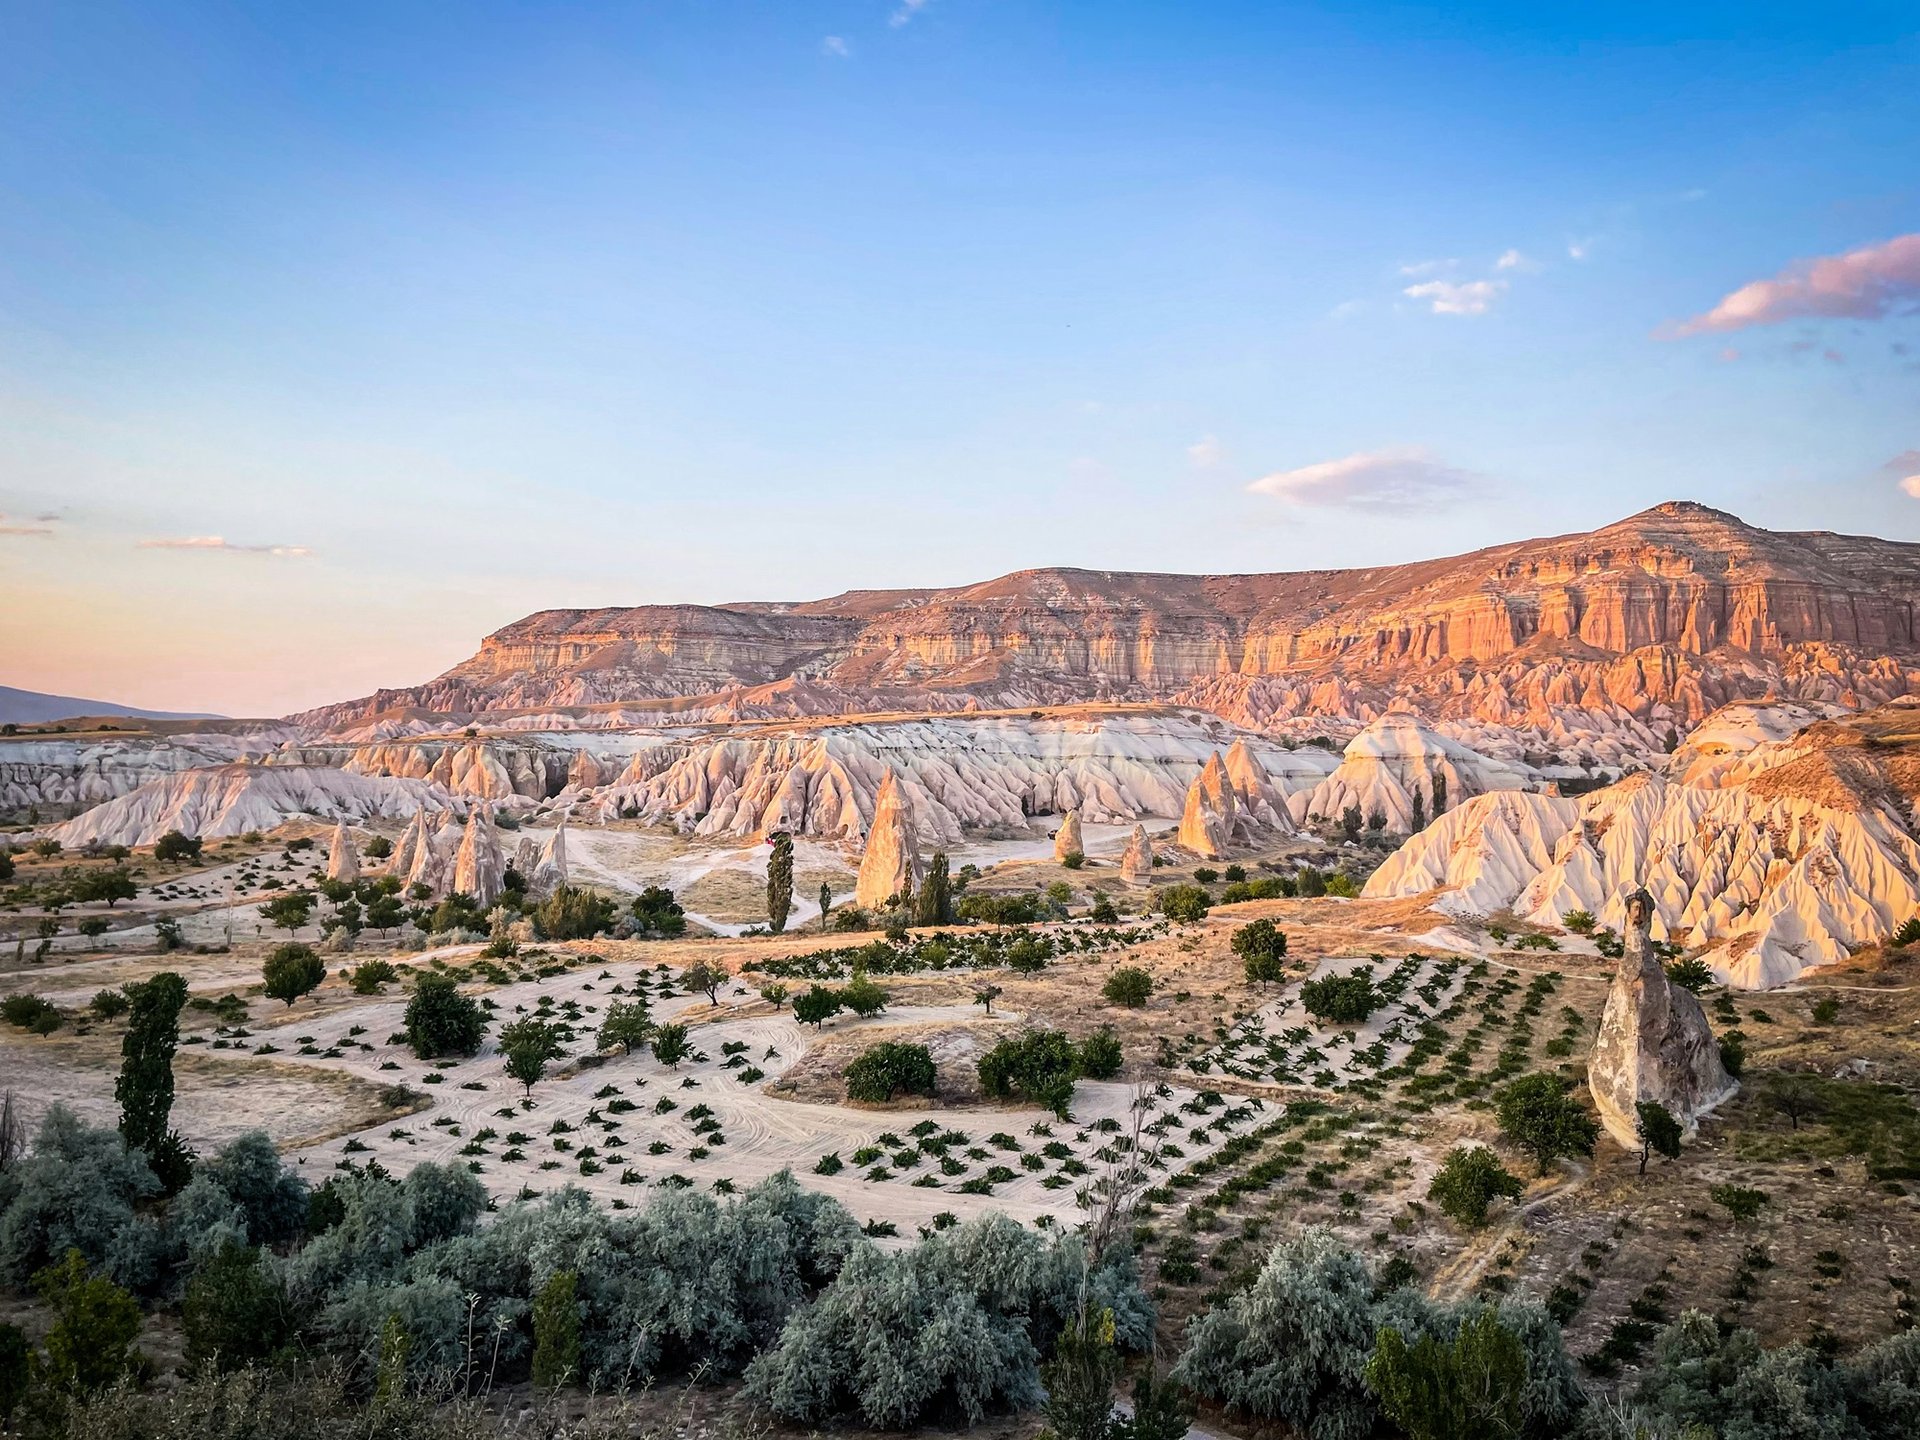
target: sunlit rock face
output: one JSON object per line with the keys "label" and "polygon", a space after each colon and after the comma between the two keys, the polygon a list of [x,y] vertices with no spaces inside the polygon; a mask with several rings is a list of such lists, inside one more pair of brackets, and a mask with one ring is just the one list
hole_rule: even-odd
{"label": "sunlit rock face", "polygon": [[329,879],[350,883],[356,881],[360,875],[359,855],[350,831],[344,819],[337,823],[330,843],[326,874]]}
{"label": "sunlit rock face", "polygon": [[896,776],[889,770],[878,789],[874,816],[862,856],[854,900],[861,908],[880,909],[893,897],[916,893],[922,873],[918,851],[919,843],[910,805]]}
{"label": "sunlit rock face", "polygon": [[148,846],[172,829],[199,838],[218,838],[272,829],[294,816],[361,823],[376,819],[406,819],[423,808],[436,808],[452,803],[447,793],[422,781],[361,776],[330,768],[228,764],[163,776],[49,831],[53,837],[72,849],[90,844]]}
{"label": "sunlit rock face", "polygon": [[1377,818],[1390,833],[1409,833],[1455,803],[1495,790],[1522,789],[1535,783],[1534,775],[1440,735],[1410,714],[1395,712],[1372,723],[1346,746],[1340,767],[1312,789],[1298,791],[1287,800],[1288,811],[1297,823],[1313,817],[1335,820],[1352,807],[1371,825]]}
{"label": "sunlit rock face", "polygon": [[1135,824],[1120,862],[1122,878],[1128,884],[1145,885],[1150,883],[1153,869],[1153,849],[1144,825]]}
{"label": "sunlit rock face", "polygon": [[[1651,894],[1653,935],[1704,950],[1704,958],[1733,985],[1760,988],[1787,983],[1813,967],[1838,963],[1858,947],[1883,942],[1920,908],[1920,846],[1914,841],[1914,804],[1920,792],[1920,753],[1907,737],[1920,713],[1911,701],[1837,721],[1817,721],[1788,741],[1764,741],[1743,749],[1737,771],[1713,769],[1702,784],[1644,773],[1577,799],[1518,792],[1490,793],[1456,808],[1402,847],[1369,880],[1365,894],[1383,898],[1436,892],[1435,908],[1457,915],[1489,915],[1506,910],[1543,924],[1558,924],[1568,911],[1585,910],[1616,931],[1626,923],[1626,896],[1644,885]],[[1699,759],[1676,754],[1677,768],[1691,773]]]}
{"label": "sunlit rock face", "polygon": [[1859,707],[1909,692],[1920,664],[1913,603],[1920,597],[1920,547],[1865,537],[1766,532],[1696,503],[1669,502],[1588,534],[1515,542],[1452,558],[1370,569],[1231,576],[1181,576],[1043,568],[949,590],[857,591],[815,602],[538,612],[488,637],[474,657],[425,685],[383,692],[297,718],[323,728],[405,723],[409,712],[474,715],[552,707],[670,706],[679,718],[744,719],[974,705],[997,707],[1176,697],[1252,728],[1307,735],[1316,724],[1346,737],[1394,708],[1413,711],[1478,750],[1477,727],[1523,732],[1526,747],[1594,765],[1649,755],[1723,703],[1766,696]]}
{"label": "sunlit rock face", "polygon": [[1627,1148],[1638,1148],[1638,1105],[1644,1101],[1662,1105],[1690,1136],[1699,1118],[1731,1096],[1737,1087],[1725,1070],[1703,1008],[1691,991],[1670,982],[1651,944],[1652,896],[1637,890],[1624,901],[1624,955],[1618,963],[1588,1068],[1589,1085],[1600,1119],[1612,1138]]}
{"label": "sunlit rock face", "polygon": [[1054,836],[1054,855],[1056,860],[1064,861],[1075,855],[1084,855],[1084,844],[1078,810],[1074,809],[1067,813]]}

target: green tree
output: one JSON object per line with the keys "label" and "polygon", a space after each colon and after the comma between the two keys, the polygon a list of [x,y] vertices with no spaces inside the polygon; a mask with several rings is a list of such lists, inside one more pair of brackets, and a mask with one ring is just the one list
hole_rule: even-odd
{"label": "green tree", "polygon": [[847,1066],[845,1074],[846,1091],[850,1100],[867,1103],[885,1103],[902,1094],[931,1097],[935,1094],[936,1070],[929,1050],[924,1045],[884,1042],[871,1047]]}
{"label": "green tree", "polygon": [[419,977],[405,1012],[404,1027],[409,1044],[418,1058],[429,1059],[444,1055],[469,1056],[478,1051],[486,1024],[485,1013],[475,1001],[458,993],[456,980],[451,976],[428,973]]}
{"label": "green tree", "polygon": [[130,1294],[103,1276],[92,1276],[79,1249],[68,1249],[63,1260],[38,1272],[31,1281],[54,1319],[44,1339],[46,1380],[56,1389],[68,1393],[94,1393],[112,1384],[128,1372],[133,1362],[132,1347],[140,1328],[140,1310]]}
{"label": "green tree", "polygon": [[944,851],[935,851],[930,859],[928,871],[917,898],[917,922],[923,926],[951,925],[953,918],[953,892],[948,857]]}
{"label": "green tree", "polygon": [[1522,1399],[1528,1380],[1526,1351],[1519,1338],[1502,1324],[1494,1309],[1484,1306],[1462,1321],[1450,1344],[1424,1333],[1410,1346],[1397,1327],[1382,1327],[1364,1376],[1379,1400],[1381,1409],[1411,1440],[1492,1440],[1496,1437],[1517,1437],[1521,1434]]}
{"label": "green tree", "polygon": [[170,1129],[170,1114],[174,1096],[173,1060],[178,1044],[178,1019],[187,997],[187,983],[175,972],[160,972],[147,980],[124,987],[130,1006],[128,1026],[122,1041],[122,1063],[114,1095],[121,1108],[119,1128],[128,1145],[145,1153],[153,1170],[171,1194],[186,1183],[192,1160],[179,1136]]}
{"label": "green tree", "polygon": [[661,938],[673,938],[685,933],[686,923],[684,912],[669,889],[658,886],[648,886],[631,902],[630,911],[641,934]]}
{"label": "green tree", "polygon": [[688,1026],[669,1023],[658,1026],[651,1041],[651,1049],[656,1061],[675,1070],[691,1051]]}
{"label": "green tree", "polygon": [[24,1330],[12,1323],[0,1323],[0,1428],[9,1427],[26,1399],[31,1381],[33,1352]]}
{"label": "green tree", "polygon": [[1681,1151],[1683,1132],[1679,1122],[1664,1105],[1654,1101],[1639,1101],[1636,1105],[1636,1131],[1641,1143],[1638,1173],[1645,1174],[1651,1153],[1656,1152],[1670,1160],[1679,1158]]}
{"label": "green tree", "polygon": [[156,841],[153,854],[156,860],[162,863],[185,863],[199,858],[203,843],[199,838],[189,837],[177,829],[165,833]]}
{"label": "green tree", "polygon": [[767,868],[766,893],[769,928],[774,934],[783,933],[792,908],[793,894],[793,840],[790,833],[782,831],[770,838],[772,847]]}
{"label": "green tree", "polygon": [[863,1018],[868,1018],[884,1010],[888,1002],[889,997],[886,991],[870,979],[864,971],[856,970],[848,984],[839,991],[839,999],[842,1007],[853,1012]]}
{"label": "green tree", "polygon": [[1350,1025],[1364,1023],[1382,1001],[1373,984],[1371,972],[1365,968],[1342,975],[1329,975],[1307,982],[1301,986],[1301,1004],[1311,1015],[1334,1024]]}
{"label": "green tree", "polygon": [[535,1018],[527,1018],[507,1024],[499,1032],[498,1045],[505,1062],[505,1074],[522,1084],[529,1099],[534,1084],[544,1077],[548,1063],[558,1058],[564,1053],[559,1030],[556,1026]]}
{"label": "green tree", "polygon": [[1478,1228],[1485,1223],[1490,1204],[1497,1198],[1515,1199],[1524,1191],[1523,1183],[1505,1169],[1494,1152],[1485,1146],[1455,1147],[1448,1155],[1430,1185],[1429,1196],[1446,1215],[1467,1228]]}
{"label": "green tree", "polygon": [[1284,962],[1287,951],[1287,936],[1269,919],[1258,919],[1236,929],[1231,942],[1234,952],[1242,958],[1248,983],[1273,984],[1284,977]]}
{"label": "green tree", "polygon": [[689,993],[706,992],[711,1005],[717,1007],[719,990],[732,978],[723,967],[700,960],[682,972],[679,978],[681,983]]}
{"label": "green tree", "polygon": [[230,1243],[195,1269],[186,1289],[181,1311],[187,1364],[196,1369],[208,1364],[226,1372],[267,1360],[292,1338],[292,1318],[284,1290],[275,1272],[262,1264],[259,1250],[246,1246]]}
{"label": "green tree", "polygon": [[1102,994],[1110,1002],[1129,1008],[1138,1008],[1150,998],[1154,988],[1152,976],[1143,968],[1136,966],[1123,966],[1113,972],[1103,985]]}
{"label": "green tree", "polygon": [[287,929],[291,936],[310,921],[315,897],[305,892],[294,892],[276,897],[258,907],[258,912],[271,926]]}
{"label": "green tree", "polygon": [[262,970],[266,994],[269,998],[280,999],[289,1007],[298,999],[316,989],[325,978],[326,968],[320,957],[307,945],[297,942],[290,942],[276,947],[265,959]]}
{"label": "green tree", "polygon": [[645,1047],[655,1029],[645,999],[636,999],[632,1001],[614,1001],[606,1008],[596,1042],[597,1048],[603,1050],[618,1044],[624,1054],[631,1055],[636,1047]]}
{"label": "green tree", "polygon": [[540,935],[553,940],[588,939],[612,929],[615,919],[614,901],[588,889],[562,884],[532,912]]}
{"label": "green tree", "polygon": [[1001,986],[987,984],[976,988],[973,993],[974,1003],[981,1005],[987,1016],[991,1017],[993,1002],[1003,994]]}
{"label": "green tree", "polygon": [[1696,957],[1672,961],[1664,969],[1670,983],[1688,990],[1698,995],[1715,983],[1712,971],[1705,962]]}
{"label": "green tree", "polygon": [[825,986],[814,984],[806,991],[793,998],[793,1012],[797,1020],[804,1024],[813,1024],[817,1030],[823,1028],[825,1021],[844,1008],[839,993]]}
{"label": "green tree", "polygon": [[381,895],[370,903],[365,912],[364,923],[369,927],[379,931],[383,937],[401,925],[405,918],[405,910],[399,899],[392,895]]}
{"label": "green tree", "polygon": [[789,995],[789,989],[784,983],[772,982],[761,987],[759,993],[761,998],[771,1005],[777,1012],[783,1007]]}
{"label": "green tree", "polygon": [[1042,1370],[1047,1396],[1042,1408],[1047,1434],[1055,1440],[1109,1440],[1113,1422],[1112,1389],[1121,1369],[1115,1342],[1115,1321],[1111,1310],[1104,1308],[1089,1312],[1083,1309],[1059,1332],[1051,1361]]}
{"label": "green tree", "polygon": [[532,1364],[532,1381],[537,1388],[552,1389],[577,1381],[581,1375],[581,1321],[576,1272],[569,1270],[554,1272],[541,1287],[533,1305],[534,1350]]}
{"label": "green tree", "polygon": [[1513,1081],[1496,1094],[1495,1115],[1502,1134],[1535,1158],[1541,1175],[1548,1174],[1556,1160],[1563,1157],[1592,1156],[1600,1130],[1593,1116],[1573,1099],[1563,1082],[1554,1076],[1535,1073]]}
{"label": "green tree", "polygon": [[1074,1084],[1081,1074],[1081,1059],[1078,1047],[1062,1032],[1037,1028],[1003,1040],[977,1062],[977,1070],[984,1091],[992,1099],[1023,1099],[1040,1105],[1064,1119],[1071,1104]]}
{"label": "green tree", "polygon": [[1175,884],[1161,891],[1156,900],[1161,912],[1177,923],[1196,923],[1205,918],[1210,907],[1211,899],[1209,893],[1201,886],[1189,884]]}
{"label": "green tree", "polygon": [[1109,896],[1102,891],[1095,891],[1092,897],[1088,914],[1088,918],[1097,924],[1110,925],[1118,922],[1119,914]]}
{"label": "green tree", "polygon": [[1116,1419],[1110,1429],[1111,1440],[1184,1440],[1189,1431],[1191,1416],[1179,1387],[1168,1380],[1156,1376],[1150,1362],[1135,1381],[1132,1394],[1132,1413]]}
{"label": "green tree", "polygon": [[832,893],[829,885],[823,882],[819,890],[818,901],[820,913],[820,931],[823,935],[827,933],[829,918],[832,908]]}
{"label": "green tree", "polygon": [[76,889],[75,898],[83,903],[104,902],[110,910],[120,901],[134,899],[139,890],[132,875],[118,866],[88,875],[81,886]]}
{"label": "green tree", "polygon": [[1123,1052],[1115,1033],[1110,1027],[1102,1027],[1084,1040],[1079,1047],[1079,1072],[1091,1079],[1110,1079],[1119,1072],[1123,1064]]}

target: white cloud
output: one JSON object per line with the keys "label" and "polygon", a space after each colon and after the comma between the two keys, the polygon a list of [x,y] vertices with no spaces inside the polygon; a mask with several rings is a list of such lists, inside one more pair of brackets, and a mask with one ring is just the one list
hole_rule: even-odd
{"label": "white cloud", "polygon": [[1905,476],[1898,483],[1902,491],[1912,498],[1920,499],[1920,473]]}
{"label": "white cloud", "polygon": [[1870,320],[1920,309],[1920,235],[1919,231],[1837,255],[1796,262],[1769,279],[1751,282],[1727,294],[1713,309],[1682,324],[1670,333],[1681,336],[1727,331],[1809,317],[1831,317]]}
{"label": "white cloud", "polygon": [[1536,264],[1516,248],[1510,248],[1499,256],[1495,263],[1495,269],[1502,271],[1511,271],[1530,272],[1537,268]]}
{"label": "white cloud", "polygon": [[1246,487],[1252,492],[1270,495],[1297,505],[1350,507],[1364,509],[1433,509],[1466,496],[1481,483],[1475,474],[1443,464],[1422,447],[1395,447],[1351,455],[1261,477]]}
{"label": "white cloud", "polygon": [[1406,287],[1402,293],[1412,299],[1429,302],[1433,314],[1469,316],[1485,314],[1506,286],[1505,281],[1485,280],[1462,282],[1435,280]]}
{"label": "white cloud", "polygon": [[889,27],[898,28],[905,26],[923,9],[929,4],[931,0],[900,0],[899,5],[889,17]]}
{"label": "white cloud", "polygon": [[1454,258],[1442,258],[1404,264],[1398,267],[1398,274],[1408,278],[1417,278],[1433,275],[1456,267],[1460,262]]}
{"label": "white cloud", "polygon": [[156,549],[210,551],[267,555],[285,558],[308,557],[314,552],[307,546],[275,544],[241,544],[230,542],[219,536],[146,539],[138,542],[138,548]]}
{"label": "white cloud", "polygon": [[824,55],[837,58],[849,58],[851,54],[850,47],[844,38],[836,35],[828,35],[821,41],[821,50]]}
{"label": "white cloud", "polygon": [[1568,257],[1575,261],[1583,261],[1590,257],[1596,239],[1591,237],[1585,239],[1569,240],[1566,249]]}
{"label": "white cloud", "polygon": [[1186,448],[1190,464],[1195,468],[1204,469],[1212,468],[1218,465],[1222,459],[1224,453],[1222,445],[1214,435],[1208,434]]}

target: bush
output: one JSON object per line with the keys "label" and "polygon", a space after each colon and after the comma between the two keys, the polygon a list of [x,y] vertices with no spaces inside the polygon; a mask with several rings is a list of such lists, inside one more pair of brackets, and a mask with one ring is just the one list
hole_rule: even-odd
{"label": "bush", "polygon": [[1153,979],[1147,971],[1137,966],[1124,966],[1113,972],[1104,984],[1102,993],[1108,1001],[1131,1008],[1137,1008],[1149,999],[1154,989]]}
{"label": "bush", "polygon": [[1122,1048],[1112,1029],[1103,1027],[1081,1043],[1079,1052],[1081,1073],[1091,1079],[1106,1080],[1118,1074],[1124,1062]]}
{"label": "bush", "polygon": [[1590,937],[1595,927],[1596,921],[1593,913],[1580,909],[1572,909],[1563,913],[1561,919],[1563,927],[1573,933]]}
{"label": "bush", "polygon": [[1542,1175],[1547,1174],[1559,1157],[1592,1156],[1598,1139],[1598,1121],[1571,1097],[1563,1081],[1553,1076],[1536,1073],[1514,1081],[1497,1093],[1495,1114],[1503,1135],[1534,1157]]}
{"label": "bush", "polygon": [[295,941],[275,947],[264,960],[262,973],[267,997],[281,1000],[289,1007],[298,999],[318,987],[327,974],[325,964],[309,946]]}
{"label": "bush", "polygon": [[125,1013],[130,1008],[130,1003],[123,991],[112,989],[101,989],[92,999],[89,1008],[96,1017],[103,1020],[113,1019]]}
{"label": "bush", "polygon": [[54,1389],[68,1393],[90,1393],[106,1388],[128,1373],[134,1360],[132,1347],[140,1328],[140,1312],[131,1294],[102,1276],[91,1275],[79,1249],[69,1249],[61,1261],[35,1274],[32,1283],[55,1320],[44,1338],[46,1380]]}
{"label": "bush", "polygon": [[1246,979],[1250,983],[1273,983],[1283,978],[1284,961],[1287,951],[1287,936],[1275,926],[1271,920],[1261,919],[1236,929],[1232,938],[1232,949],[1243,959]]}
{"label": "bush", "polygon": [[558,1027],[541,1020],[529,1017],[509,1023],[499,1031],[498,1044],[507,1076],[523,1084],[529,1098],[534,1084],[544,1077],[548,1063],[561,1057],[564,1052]]}
{"label": "bush", "polygon": [[795,1019],[804,1024],[813,1024],[817,1030],[823,1028],[825,1021],[843,1009],[839,993],[825,986],[815,984],[792,1000],[792,1007]]}
{"label": "bush", "polygon": [[404,1028],[410,1047],[420,1060],[446,1055],[469,1056],[478,1052],[486,1024],[485,1013],[475,1001],[458,993],[456,981],[450,976],[424,973],[417,981],[405,1013]]}
{"label": "bush", "polygon": [[541,1288],[533,1306],[534,1347],[531,1376],[536,1387],[549,1389],[574,1382],[581,1378],[581,1326],[580,1307],[577,1297],[577,1275],[572,1271],[555,1271]]}
{"label": "bush", "polygon": [[644,1000],[611,1002],[606,1008],[596,1040],[596,1049],[603,1050],[618,1045],[624,1054],[632,1054],[635,1049],[644,1047],[654,1032],[655,1027]]}
{"label": "bush", "polygon": [[1301,988],[1302,1005],[1311,1015],[1330,1023],[1348,1025],[1363,1023],[1382,1002],[1374,987],[1370,970],[1361,969],[1344,975],[1331,975],[1307,982]]}
{"label": "bush", "polygon": [[1710,1197],[1714,1202],[1723,1206],[1737,1222],[1751,1222],[1771,1200],[1765,1191],[1728,1184],[1721,1184],[1713,1187],[1710,1192]]}
{"label": "bush", "polygon": [[1003,1040],[977,1063],[978,1076],[987,1095],[995,1099],[1021,1099],[1038,1104],[1066,1119],[1075,1082],[1082,1071],[1079,1051],[1063,1032],[1037,1028]]}
{"label": "bush", "polygon": [[56,1029],[61,1018],[59,1009],[43,998],[33,994],[17,994],[6,997],[0,1004],[0,1017],[10,1024],[23,1029],[37,1029],[48,1020],[52,1020]]}
{"label": "bush", "polygon": [[1175,923],[1197,923],[1205,918],[1210,908],[1211,900],[1208,892],[1200,886],[1188,884],[1176,884],[1161,891],[1156,900],[1157,909]]}
{"label": "bush", "polygon": [[1483,1146],[1453,1148],[1435,1176],[1428,1195],[1446,1215],[1468,1228],[1484,1226],[1489,1205],[1497,1198],[1515,1199],[1524,1191],[1524,1184],[1506,1170],[1493,1151]]}
{"label": "bush", "polygon": [[536,927],[542,937],[555,941],[592,938],[613,928],[616,907],[611,899],[586,889],[562,884],[532,912]]}
{"label": "bush", "polygon": [[838,998],[844,1008],[852,1011],[863,1018],[867,1018],[884,1010],[888,1000],[888,993],[861,972],[856,972],[847,985],[840,990]]}
{"label": "bush", "polygon": [[1666,976],[1671,983],[1698,995],[1714,983],[1713,973],[1705,962],[1697,958],[1689,958],[1670,962],[1665,968]]}
{"label": "bush", "polygon": [[1381,1328],[1365,1375],[1385,1414],[1412,1440],[1470,1440],[1489,1435],[1516,1435],[1520,1432],[1521,1400],[1527,1378],[1527,1358],[1519,1339],[1502,1325],[1495,1310],[1485,1308],[1461,1322],[1450,1345],[1431,1334],[1419,1336],[1412,1344],[1392,1325]]}
{"label": "bush", "polygon": [[871,1047],[848,1066],[845,1073],[848,1099],[868,1103],[885,1103],[903,1094],[931,1097],[936,1093],[936,1069],[929,1051],[924,1045],[886,1042]]}
{"label": "bush", "polygon": [[230,1243],[197,1267],[187,1285],[182,1310],[186,1361],[191,1368],[206,1366],[228,1371],[268,1359],[292,1338],[292,1318],[278,1274],[262,1264],[259,1250]]}
{"label": "bush", "polygon": [[376,959],[364,962],[354,968],[349,977],[350,986],[356,995],[366,996],[380,993],[381,987],[398,979],[399,971],[388,961]]}
{"label": "bush", "polygon": [[144,1287],[153,1281],[159,1265],[157,1230],[135,1225],[135,1208],[158,1197],[162,1187],[144,1157],[113,1130],[88,1126],[59,1103],[47,1110],[27,1158],[15,1160],[0,1181],[0,1281],[22,1288],[32,1274],[75,1249],[87,1263],[111,1265],[114,1276],[125,1284]]}
{"label": "bush", "polygon": [[662,1024],[655,1030],[651,1043],[652,1053],[658,1062],[676,1070],[679,1064],[692,1051],[688,1027],[680,1024]]}

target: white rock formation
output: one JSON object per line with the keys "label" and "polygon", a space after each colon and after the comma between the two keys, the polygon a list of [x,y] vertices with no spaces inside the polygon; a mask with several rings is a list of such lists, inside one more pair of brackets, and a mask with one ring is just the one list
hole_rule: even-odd
{"label": "white rock formation", "polygon": [[1774,746],[1775,763],[1742,783],[1709,788],[1642,774],[1578,799],[1503,791],[1485,795],[1453,810],[1397,851],[1370,879],[1364,893],[1373,897],[1411,897],[1441,888],[1435,908],[1454,915],[1489,915],[1506,910],[1539,923],[1556,924],[1570,910],[1587,910],[1616,932],[1626,923],[1626,895],[1645,884],[1654,897],[1653,934],[1690,947],[1707,947],[1703,958],[1734,986],[1762,988],[1788,983],[1810,968],[1840,962],[1852,947],[1883,941],[1920,907],[1920,853],[1905,806],[1892,808],[1880,782],[1854,786],[1816,751]]}
{"label": "white rock formation", "polygon": [[206,840],[273,829],[290,819],[345,820],[360,824],[378,818],[401,819],[449,802],[447,794],[424,782],[359,776],[333,769],[235,763],[161,776],[48,832],[70,849],[95,844],[150,845],[171,829]]}
{"label": "white rock formation", "polygon": [[561,885],[567,883],[566,818],[563,814],[556,828],[544,843],[531,835],[523,835],[516,849],[513,866],[526,883],[527,892],[535,898],[544,899]]}
{"label": "white rock formation", "polygon": [[1244,735],[1237,738],[1224,754],[1224,767],[1227,778],[1233,788],[1238,808],[1252,825],[1284,833],[1295,828],[1289,815],[1287,801]]}
{"label": "white rock formation", "polygon": [[1434,731],[1409,713],[1390,713],[1371,723],[1346,746],[1340,766],[1316,786],[1292,794],[1286,803],[1293,821],[1302,822],[1313,816],[1336,822],[1351,805],[1365,818],[1384,816],[1387,831],[1405,834],[1433,818],[1437,793],[1448,808],[1472,797],[1498,790],[1527,788],[1534,778],[1528,771],[1477,752]]}
{"label": "white rock formation", "polygon": [[1251,838],[1249,826],[1242,821],[1235,791],[1228,777],[1220,754],[1215,752],[1189,787],[1185,797],[1177,839],[1178,845],[1201,859],[1221,858],[1231,846]]}
{"label": "white rock formation", "polygon": [[298,733],[290,726],[275,724],[235,725],[231,731],[113,738],[40,736],[0,737],[0,814],[40,810],[42,821],[51,822],[129,794],[148,782],[172,774],[228,763],[265,753]]}
{"label": "white rock formation", "polygon": [[451,890],[471,896],[483,910],[492,904],[502,892],[506,860],[502,851],[490,806],[483,803],[471,806],[454,860],[450,882]]}
{"label": "white rock formation", "polygon": [[[1176,714],[1105,713],[1083,717],[944,716],[916,721],[766,726],[751,734],[693,741],[665,734],[636,750],[617,780],[587,798],[601,820],[634,811],[643,822],[671,824],[694,835],[759,839],[778,830],[849,842],[861,840],[882,778],[893,770],[909,797],[925,842],[952,847],[967,830],[1023,828],[1031,817],[1077,810],[1083,825],[1179,816],[1187,788],[1227,728]],[[1242,749],[1274,776],[1273,786],[1315,783],[1333,768],[1335,757],[1313,748],[1291,752],[1255,736]]]}
{"label": "white rock formation", "polygon": [[1626,896],[1624,954],[1617,966],[1588,1068],[1589,1085],[1602,1123],[1613,1138],[1627,1149],[1639,1149],[1637,1105],[1651,1101],[1662,1105],[1690,1136],[1699,1118],[1731,1096],[1738,1088],[1725,1071],[1702,1005],[1690,990],[1671,984],[1652,946],[1650,931],[1654,901],[1645,890]]}
{"label": "white rock formation", "polygon": [[1054,856],[1057,861],[1064,861],[1071,855],[1085,855],[1084,844],[1077,810],[1069,810],[1054,836]]}
{"label": "white rock formation", "polygon": [[463,837],[463,829],[451,807],[440,810],[431,830],[422,820],[422,838],[405,876],[406,886],[410,890],[416,885],[425,887],[429,894],[443,898],[451,889],[455,858]]}
{"label": "white rock formation", "polygon": [[404,878],[412,872],[418,856],[430,845],[432,832],[429,826],[426,810],[416,813],[403,832],[387,862],[387,873]]}
{"label": "white rock formation", "polygon": [[331,840],[326,874],[328,878],[350,883],[358,880],[360,876],[359,855],[352,836],[344,819],[337,823]]}
{"label": "white rock formation", "polygon": [[1153,849],[1144,824],[1135,824],[1120,863],[1123,880],[1130,884],[1145,885],[1151,882],[1153,863]]}
{"label": "white rock formation", "polygon": [[917,892],[922,873],[918,853],[918,842],[913,814],[894,773],[889,771],[879,787],[874,815],[862,857],[855,893],[855,903],[864,909],[882,908],[893,895]]}

